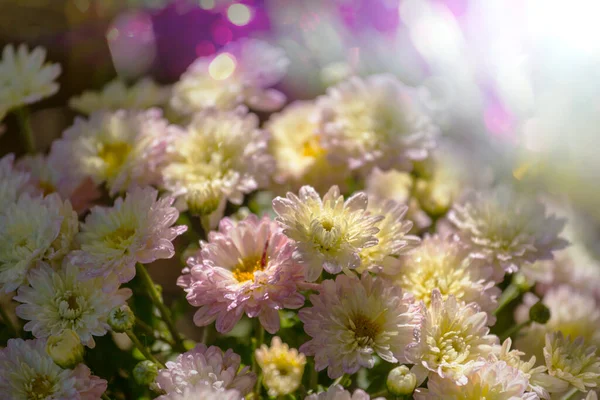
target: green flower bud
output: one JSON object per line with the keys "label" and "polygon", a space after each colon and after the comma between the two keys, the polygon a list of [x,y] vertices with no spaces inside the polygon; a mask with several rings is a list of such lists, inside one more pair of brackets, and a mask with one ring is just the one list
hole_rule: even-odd
{"label": "green flower bud", "polygon": [[135,316],[131,309],[126,305],[122,305],[111,310],[108,317],[108,323],[113,331],[121,333],[130,330],[134,326],[135,320]]}
{"label": "green flower bud", "polygon": [[219,206],[222,196],[220,190],[210,183],[206,183],[197,187],[189,188],[186,197],[189,210],[191,214],[199,216],[206,216],[212,214]]}
{"label": "green flower bud", "polygon": [[46,351],[48,354],[58,366],[68,369],[72,368],[82,362],[84,354],[84,348],[81,342],[80,338],[76,332],[70,329],[66,329],[58,335],[53,335],[49,337],[46,346]]}
{"label": "green flower bud", "polygon": [[409,395],[413,393],[415,389],[417,383],[417,379],[415,374],[411,372],[409,368],[405,365],[401,365],[391,370],[388,375],[386,383],[389,392],[396,396],[400,396]]}
{"label": "green flower bud", "polygon": [[134,367],[133,371],[133,375],[134,379],[138,384],[143,385],[148,385],[152,384],[155,380],[158,374],[158,366],[154,363],[148,360],[145,360],[140,362]]}
{"label": "green flower bud", "polygon": [[530,320],[537,323],[544,324],[550,319],[551,315],[549,308],[539,301],[531,307],[529,311],[529,316]]}

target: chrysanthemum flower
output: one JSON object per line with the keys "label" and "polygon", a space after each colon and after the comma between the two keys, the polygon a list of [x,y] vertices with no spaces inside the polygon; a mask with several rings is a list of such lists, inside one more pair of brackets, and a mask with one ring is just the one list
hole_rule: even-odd
{"label": "chrysanthemum flower", "polygon": [[297,248],[293,256],[305,266],[305,276],[307,281],[316,281],[323,269],[335,275],[345,269],[357,269],[361,264],[360,253],[362,249],[376,245],[378,242],[375,236],[380,230],[375,225],[385,217],[378,215],[370,215],[367,211],[368,198],[366,194],[360,192],[355,194],[345,201],[337,186],[332,186],[322,199],[316,191],[311,186],[304,186],[300,189],[299,196],[289,192],[285,198],[278,197],[273,200],[273,209],[278,216],[277,220],[284,228],[284,234],[297,242]]}
{"label": "chrysanthemum flower", "polygon": [[182,113],[189,114],[207,108],[232,109],[241,104],[245,104],[255,109],[266,111],[273,111],[282,106],[285,101],[285,96],[276,90],[268,88],[281,80],[286,73],[289,62],[282,50],[267,43],[256,39],[244,39],[227,44],[216,56],[202,57],[192,63],[174,86],[171,104],[173,108]]}
{"label": "chrysanthemum flower", "polygon": [[57,165],[62,173],[72,179],[87,177],[91,177],[96,184],[106,183],[111,195],[121,192],[135,186],[143,186],[160,183],[160,168],[164,160],[164,156],[172,131],[159,108],[145,111],[134,111],[98,112],[91,115],[89,119],[76,118],[74,125],[66,130],[62,138],[54,142],[50,154],[50,161]]}
{"label": "chrysanthemum flower", "polygon": [[78,229],[78,219],[69,202],[63,202],[56,193],[45,197],[31,197],[27,194],[22,194],[16,203],[8,207],[0,217],[0,287],[2,291],[9,292],[16,289],[27,281],[27,275],[31,268],[40,263],[60,264],[63,258],[71,248],[74,237]]}
{"label": "chrysanthemum flower", "polygon": [[587,346],[582,336],[578,337],[573,341],[570,336],[564,337],[561,332],[555,332],[553,333],[548,333],[545,338],[544,357],[549,374],[565,381],[572,385],[581,391],[599,386],[600,382],[600,359],[597,355],[595,346]]}
{"label": "chrysanthemum flower", "polygon": [[491,279],[492,275],[492,267],[480,261],[469,257],[469,250],[450,237],[435,235],[425,237],[420,246],[402,258],[400,272],[393,277],[394,282],[408,292],[412,293],[417,301],[423,301],[428,308],[431,303],[432,291],[437,288],[445,301],[451,294],[458,301],[466,303],[476,302],[484,312],[488,313],[488,323],[492,324],[495,319],[491,313],[497,308],[497,299],[501,292]]}
{"label": "chrysanthemum flower", "polygon": [[165,187],[177,196],[181,196],[194,213],[200,210],[207,211],[206,202],[214,203],[215,209],[221,199],[227,199],[236,204],[241,204],[244,194],[266,185],[274,164],[272,157],[267,152],[268,133],[258,129],[258,118],[242,109],[232,111],[207,110],[197,115],[184,132],[177,136],[169,150],[168,164],[163,171]]}
{"label": "chrysanthemum flower", "polygon": [[159,259],[171,258],[174,254],[173,240],[187,230],[187,226],[172,226],[180,213],[172,206],[173,200],[170,196],[157,199],[158,192],[151,188],[135,188],[123,198],[117,198],[111,208],[95,206],[87,217],[76,239],[82,249],[74,251],[70,257],[72,262],[82,268],[82,276],[87,279],[99,277],[103,277],[105,290],[110,292],[123,283],[130,281],[135,275],[135,263],[147,264]]}
{"label": "chrysanthemum flower", "polygon": [[21,286],[15,300],[23,303],[16,308],[16,314],[21,318],[28,321],[23,328],[27,331],[31,331],[36,338],[45,338],[51,335],[60,335],[66,328],[76,332],[83,344],[93,348],[95,344],[93,336],[103,336],[110,329],[107,322],[108,314],[113,308],[124,304],[132,294],[130,289],[119,289],[106,293],[102,293],[103,281],[101,277],[85,281],[79,279],[79,268],[71,263],[66,262],[58,272],[44,265],[34,270],[29,275],[29,286]]}
{"label": "chrysanthemum flower", "polygon": [[222,388],[218,389],[202,381],[195,385],[185,388],[182,393],[175,392],[157,397],[155,400],[244,400],[240,394],[239,391],[231,389],[227,390]]}
{"label": "chrysanthemum flower", "polygon": [[252,391],[256,380],[255,374],[249,371],[248,367],[240,368],[241,358],[230,349],[224,353],[221,349],[215,346],[207,347],[203,344],[198,344],[195,348],[178,356],[176,360],[166,363],[166,369],[160,370],[156,380],[157,386],[168,394],[175,393],[183,393],[186,388],[192,387],[201,382],[207,383],[216,389],[234,389],[245,395]]}
{"label": "chrysanthemum flower", "polygon": [[260,348],[255,351],[256,361],[263,372],[263,383],[268,390],[268,394],[273,397],[286,395],[297,390],[301,383],[303,373],[306,362],[306,357],[295,349],[290,349],[288,345],[282,342],[279,337],[273,337],[270,348],[263,344]]}
{"label": "chrysanthemum flower", "polygon": [[432,294],[430,307],[426,311],[420,328],[419,341],[408,346],[406,357],[410,363],[416,364],[413,370],[421,383],[427,375],[431,377],[435,375],[453,380],[459,385],[463,385],[467,382],[466,371],[471,365],[477,363],[481,357],[486,357],[499,347],[498,338],[494,335],[489,334],[486,313],[481,311],[476,303],[463,304],[450,294],[444,301],[439,289],[435,289]]}
{"label": "chrysanthemum flower", "polygon": [[315,355],[315,369],[320,370],[327,368],[328,376],[333,379],[345,373],[354,374],[360,367],[373,368],[376,354],[385,361],[394,363],[403,361],[406,346],[414,341],[414,333],[420,321],[420,307],[412,302],[412,298],[405,296],[400,288],[392,285],[388,280],[371,276],[366,271],[360,278],[343,275],[337,276],[335,281],[327,280],[322,282],[319,294],[310,296],[312,307],[299,310],[299,317],[304,324],[305,332],[313,338],[299,348],[306,355]]}
{"label": "chrysanthemum flower", "polygon": [[472,247],[472,257],[489,260],[495,267],[495,280],[501,281],[505,272],[516,272],[522,263],[553,258],[552,252],[565,247],[568,243],[558,236],[563,228],[564,220],[546,214],[546,210],[543,204],[532,199],[518,194],[506,186],[499,186],[488,192],[479,191],[471,193],[471,197],[462,204],[455,204],[448,217],[458,230],[458,234],[463,242]]}
{"label": "chrysanthemum flower", "polygon": [[34,187],[29,184],[30,176],[27,172],[16,169],[13,165],[15,157],[11,152],[0,159],[0,215],[11,205],[15,203],[20,195],[24,193],[34,193],[35,191]]}
{"label": "chrysanthemum flower", "polygon": [[82,364],[78,365],[74,370],[63,369],[54,363],[52,359],[46,352],[46,339],[31,340],[9,339],[6,348],[0,350],[0,391],[5,398],[13,400],[52,399],[97,400],[106,389],[107,385],[106,381],[90,374],[89,368]]}
{"label": "chrysanthemum flower", "polygon": [[413,161],[425,159],[433,146],[438,130],[420,104],[415,90],[406,86],[391,75],[374,75],[364,79],[353,77],[327,90],[327,95],[319,98],[317,103],[322,109],[321,128],[323,145],[328,151],[334,161],[347,164],[350,169],[360,169],[367,173],[375,166],[385,170],[392,168],[403,170],[410,170]]}
{"label": "chrysanthemum flower", "polygon": [[86,91],[79,96],[69,99],[69,106],[75,110],[85,114],[90,114],[96,111],[115,111],[120,109],[135,110],[143,110],[158,106],[165,105],[169,100],[171,93],[171,88],[167,86],[158,86],[152,79],[144,78],[139,81],[131,87],[127,87],[125,83],[120,79],[116,79],[106,84],[100,92]]}
{"label": "chrysanthemum flower", "polygon": [[304,298],[297,290],[297,284],[303,280],[302,268],[291,259],[294,248],[293,242],[281,233],[281,228],[267,217],[260,219],[255,215],[251,215],[242,221],[236,222],[228,218],[221,219],[219,231],[209,233],[209,243],[203,243],[200,252],[188,261],[188,273],[178,279],[178,285],[183,287],[187,293],[187,300],[194,306],[202,307],[194,315],[194,323],[199,326],[205,326],[216,320],[216,329],[220,332],[229,332],[245,313],[250,317],[257,317],[268,332],[273,333],[279,330],[279,317],[278,310],[285,308],[299,308],[304,304]]}
{"label": "chrysanthemum flower", "polygon": [[416,389],[415,400],[518,400],[538,400],[538,394],[527,392],[528,384],[528,379],[522,372],[503,361],[498,361],[479,365],[472,365],[465,371],[468,383],[460,387],[452,379],[445,379],[437,375],[432,376],[428,382],[428,389]]}
{"label": "chrysanthemum flower", "polygon": [[44,63],[47,51],[41,47],[37,47],[30,53],[24,43],[16,49],[10,44],[4,47],[0,64],[0,108],[8,110],[39,101],[56,93],[60,87],[55,80],[61,74],[61,68],[59,64]]}
{"label": "chrysanthemum flower", "polygon": [[[309,395],[303,400],[370,400],[370,396],[364,391],[360,389],[357,389],[352,393],[346,390],[340,385],[333,385],[327,389],[327,391]],[[379,397],[371,400],[382,400],[384,399]]]}

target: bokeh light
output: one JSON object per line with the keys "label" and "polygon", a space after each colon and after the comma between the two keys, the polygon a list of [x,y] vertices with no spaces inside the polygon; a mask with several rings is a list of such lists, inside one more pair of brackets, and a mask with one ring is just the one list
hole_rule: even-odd
{"label": "bokeh light", "polygon": [[235,56],[227,53],[221,53],[212,60],[209,65],[209,73],[212,78],[216,80],[223,80],[228,78],[234,73],[236,66]]}
{"label": "bokeh light", "polygon": [[249,23],[252,17],[252,12],[250,8],[244,4],[236,3],[228,7],[227,12],[227,16],[230,21],[235,25],[239,26],[243,26]]}

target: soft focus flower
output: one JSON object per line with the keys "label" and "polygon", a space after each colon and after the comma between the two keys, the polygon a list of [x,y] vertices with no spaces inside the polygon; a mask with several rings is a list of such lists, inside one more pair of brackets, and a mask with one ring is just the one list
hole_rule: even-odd
{"label": "soft focus flower", "polygon": [[206,201],[218,204],[220,200],[227,199],[236,204],[241,204],[244,194],[266,185],[273,167],[273,159],[267,152],[267,144],[268,136],[266,132],[258,129],[258,118],[242,109],[232,111],[223,111],[207,110],[197,115],[183,133],[177,136],[169,150],[168,164],[163,171],[165,187],[176,196],[181,196],[194,213],[203,208]]}
{"label": "soft focus flower", "polygon": [[6,208],[4,214],[0,214],[0,289],[6,292],[14,290],[27,281],[27,276],[30,269],[39,263],[59,264],[70,249],[78,227],[78,219],[69,202],[63,202],[56,193],[45,197],[32,197],[25,194],[19,197],[18,202]]}
{"label": "soft focus flower", "polygon": [[106,389],[107,385],[106,381],[90,375],[89,369],[81,363],[75,370],[65,369],[58,366],[46,352],[46,339],[31,340],[9,339],[6,348],[0,350],[0,391],[6,399],[16,400],[51,399],[97,400]]}
{"label": "soft focus flower", "polygon": [[335,275],[345,269],[357,269],[360,265],[360,250],[378,244],[375,235],[380,231],[375,225],[385,217],[377,215],[371,215],[366,211],[368,202],[367,195],[363,193],[357,193],[345,201],[337,186],[332,186],[322,199],[316,191],[310,186],[304,186],[299,190],[299,197],[290,192],[285,198],[278,197],[273,200],[273,209],[278,216],[277,220],[283,227],[286,235],[297,242],[297,249],[294,253],[294,258],[300,261],[305,267],[305,276],[308,281],[316,281],[323,269]]}
{"label": "soft focus flower", "polygon": [[245,395],[252,391],[256,380],[255,374],[249,371],[248,367],[240,368],[241,358],[230,349],[225,352],[215,346],[207,347],[203,344],[198,344],[195,348],[178,356],[176,360],[166,363],[166,369],[161,369],[155,383],[168,394],[173,393],[183,393],[186,388],[192,387],[201,381],[207,383],[216,389],[234,389]]}
{"label": "soft focus flower", "polygon": [[[364,391],[360,389],[357,389],[352,393],[346,390],[340,385],[333,385],[327,389],[327,391],[314,394],[308,396],[303,400],[370,400],[370,396]],[[383,400],[383,398],[373,398],[372,400]]]}
{"label": "soft focus flower", "polygon": [[169,197],[157,198],[158,192],[151,188],[135,188],[123,198],[117,198],[111,208],[95,206],[87,217],[77,238],[82,250],[75,250],[71,257],[73,263],[81,266],[84,278],[103,277],[104,290],[110,292],[123,283],[130,281],[135,275],[135,263],[148,264],[158,259],[171,258],[175,253],[172,241],[186,230],[187,226],[172,226],[180,213],[172,206],[173,198]]}
{"label": "soft focus flower", "polygon": [[160,169],[163,163],[167,145],[172,136],[170,127],[158,108],[144,111],[132,111],[120,110],[113,112],[101,111],[93,114],[87,119],[77,117],[73,125],[65,131],[63,137],[53,143],[50,155],[50,161],[59,168],[62,174],[72,179],[91,177],[96,184],[106,183],[111,195],[124,191],[133,187],[160,183]]}
{"label": "soft focus flower", "polygon": [[61,74],[61,68],[59,64],[44,63],[47,51],[41,47],[36,47],[31,53],[23,43],[16,49],[10,44],[4,47],[0,64],[0,108],[8,110],[39,101],[56,93],[60,87],[55,80]]}
{"label": "soft focus flower", "polygon": [[255,351],[256,360],[263,372],[263,383],[268,390],[269,396],[282,396],[294,392],[300,386],[306,362],[306,357],[295,349],[290,349],[288,345],[282,342],[279,337],[273,337],[270,348],[263,344],[260,348]]}
{"label": "soft focus flower", "polygon": [[149,360],[144,360],[135,365],[133,371],[133,375],[134,379],[138,384],[143,385],[149,385],[153,383],[158,375],[158,366],[153,362]]}
{"label": "soft focus flower", "polygon": [[109,312],[114,308],[125,303],[132,293],[130,289],[115,289],[105,293],[102,290],[104,282],[102,278],[80,281],[80,268],[66,261],[62,269],[58,272],[45,266],[32,270],[29,276],[29,286],[21,286],[14,299],[24,304],[19,305],[16,310],[16,314],[21,318],[29,321],[24,325],[24,330],[32,332],[35,337],[44,338],[53,335],[59,335],[67,329],[71,329],[79,335],[81,342],[90,347],[95,347],[93,336],[103,336],[109,328],[107,321]]}
{"label": "soft focus flower", "polygon": [[79,96],[69,99],[69,106],[75,110],[85,114],[90,114],[96,111],[115,111],[120,109],[137,110],[142,110],[164,105],[168,103],[171,93],[171,88],[157,85],[152,79],[144,78],[139,81],[135,84],[128,88],[121,79],[116,79],[106,84],[100,92],[86,91]]}
{"label": "soft focus flower", "polygon": [[216,329],[220,332],[229,332],[245,312],[250,318],[257,317],[268,332],[273,333],[279,331],[279,317],[278,310],[285,308],[300,308],[304,302],[304,296],[298,293],[297,284],[303,281],[303,270],[292,258],[294,247],[293,242],[282,233],[278,224],[266,217],[260,219],[255,215],[251,215],[238,223],[228,218],[221,220],[218,232],[210,232],[208,243],[203,243],[202,248],[196,256],[189,259],[187,272],[178,281],[178,285],[183,287],[187,293],[187,300],[194,306],[201,307],[194,316],[194,323],[199,326],[205,326],[216,320]]}
{"label": "soft focus flower", "polygon": [[430,307],[426,311],[420,328],[419,341],[408,345],[406,359],[416,365],[413,369],[421,383],[427,374],[431,377],[436,375],[455,381],[458,385],[463,385],[467,382],[466,371],[482,357],[486,357],[498,347],[498,338],[494,335],[489,334],[486,313],[481,311],[476,303],[463,304],[451,294],[444,300],[439,290],[435,288],[432,294]]}
{"label": "soft focus flower", "polygon": [[11,152],[0,159],[0,215],[11,205],[15,203],[20,195],[24,193],[31,193],[35,192],[34,188],[29,184],[30,176],[27,172],[16,169],[13,165],[15,157]]}
{"label": "soft focus flower", "polygon": [[267,89],[280,81],[286,73],[289,62],[282,50],[267,43],[256,39],[242,39],[227,45],[217,54],[213,56],[199,58],[192,63],[174,86],[171,104],[174,109],[184,114],[190,114],[206,108],[232,109],[241,104],[246,104],[252,108],[265,111],[272,111],[281,107],[285,101],[285,95],[273,89]]}
{"label": "soft focus flower", "polygon": [[410,170],[413,161],[425,159],[433,146],[438,130],[419,103],[418,95],[415,90],[406,86],[391,75],[374,75],[364,79],[353,77],[335,86],[328,89],[327,95],[318,99],[317,104],[322,108],[321,129],[323,145],[328,151],[334,161],[345,164],[352,170],[361,168],[367,174],[375,165],[385,170],[392,168]]}
{"label": "soft focus flower", "polygon": [[471,196],[462,204],[455,204],[449,215],[450,220],[458,230],[458,234],[465,243],[472,247],[472,257],[489,260],[495,267],[495,280],[501,281],[505,272],[516,272],[522,263],[553,258],[552,252],[566,246],[567,242],[558,236],[563,228],[564,220],[555,217],[546,215],[546,210],[543,204],[532,199],[518,194],[506,186],[499,186],[488,192],[472,192]]}
{"label": "soft focus flower", "polygon": [[59,334],[50,336],[47,341],[46,350],[55,363],[63,368],[72,368],[82,362],[85,350],[81,343],[81,339],[76,332],[70,329],[65,329]]}
{"label": "soft focus flower", "polygon": [[458,301],[466,303],[476,302],[484,312],[488,313],[488,323],[492,324],[495,319],[491,313],[497,308],[497,299],[501,292],[491,279],[492,273],[492,267],[479,260],[469,257],[469,250],[452,238],[434,235],[425,237],[420,246],[401,259],[399,273],[392,278],[394,282],[408,292],[412,293],[417,301],[423,301],[428,308],[431,304],[432,290],[437,289],[445,301],[451,294]]}
{"label": "soft focus flower", "polygon": [[417,379],[415,374],[411,372],[409,368],[405,365],[401,365],[392,369],[388,374],[386,381],[387,388],[390,393],[397,396],[404,396],[411,395],[415,389],[417,383]]}
{"label": "soft focus flower", "polygon": [[337,276],[335,281],[327,280],[322,282],[319,294],[310,296],[312,307],[299,310],[299,317],[302,321],[306,332],[312,339],[300,347],[300,351],[306,354],[315,356],[315,368],[320,371],[327,367],[328,376],[333,379],[345,373],[353,374],[362,367],[373,368],[376,354],[387,362],[395,363],[404,360],[405,347],[415,339],[414,334],[420,319],[419,306],[412,304],[412,299],[405,296],[400,288],[381,278],[373,277],[366,272],[360,278],[343,275]]}
{"label": "soft focus flower", "polygon": [[156,400],[230,400],[244,400],[240,394],[239,391],[231,389],[216,388],[202,381],[193,386],[186,387],[182,393],[174,392],[157,397]]}

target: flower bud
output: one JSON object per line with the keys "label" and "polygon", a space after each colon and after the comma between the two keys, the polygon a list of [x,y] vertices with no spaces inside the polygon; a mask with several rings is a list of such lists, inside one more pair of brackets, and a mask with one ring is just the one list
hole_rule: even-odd
{"label": "flower bud", "polygon": [[120,333],[130,330],[134,326],[135,320],[135,316],[131,309],[127,305],[123,305],[118,307],[113,308],[109,314],[108,319],[108,323],[113,331]]}
{"label": "flower bud", "polygon": [[531,321],[536,322],[540,324],[544,324],[550,319],[551,315],[549,308],[542,303],[542,301],[539,301],[531,307],[529,311],[529,317]]}
{"label": "flower bud", "polygon": [[140,362],[134,367],[133,371],[133,375],[134,379],[138,384],[143,385],[148,385],[152,384],[155,380],[158,374],[158,368],[156,364],[148,360],[145,360]]}
{"label": "flower bud", "polygon": [[49,337],[46,346],[46,351],[48,354],[58,366],[68,369],[72,368],[82,362],[84,354],[84,348],[79,337],[76,332],[70,329],[66,329],[58,335],[53,335]]}
{"label": "flower bud", "polygon": [[407,366],[401,365],[391,370],[388,375],[386,383],[388,389],[390,393],[396,396],[401,396],[408,395],[412,394],[415,388],[417,383],[417,379],[415,374],[411,372]]}
{"label": "flower bud", "polygon": [[218,209],[221,199],[221,192],[212,184],[206,183],[189,189],[186,197],[189,210],[193,215],[206,216],[211,214]]}

